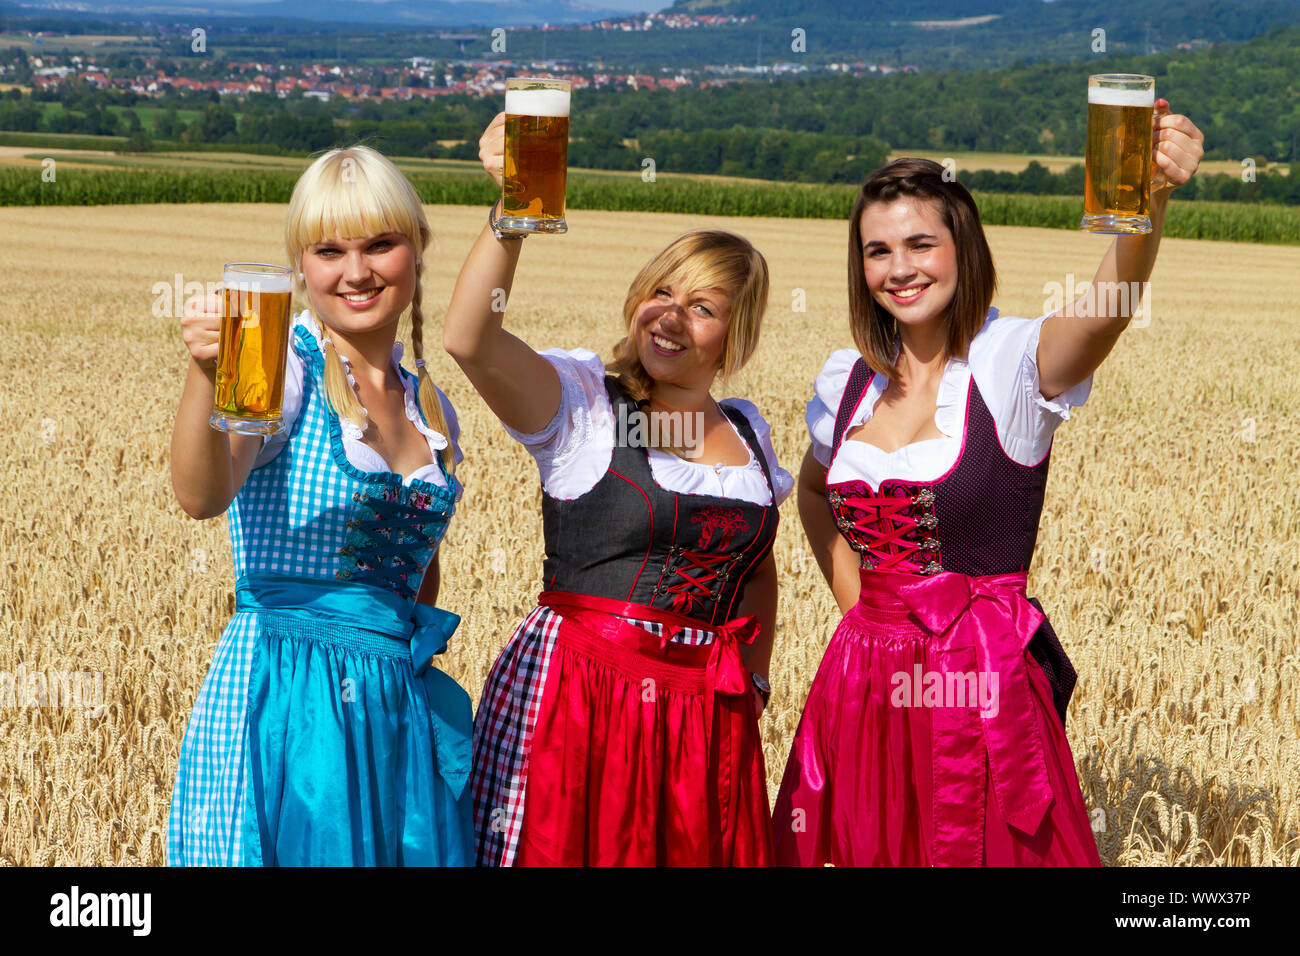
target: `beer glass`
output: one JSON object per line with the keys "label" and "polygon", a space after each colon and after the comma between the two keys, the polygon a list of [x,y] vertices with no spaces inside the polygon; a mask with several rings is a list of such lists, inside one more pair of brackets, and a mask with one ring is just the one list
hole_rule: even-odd
{"label": "beer glass", "polygon": [[1123,74],[1102,74],[1089,76],[1085,179],[1085,214],[1080,225],[1083,231],[1113,234],[1147,234],[1151,232],[1150,209],[1152,185],[1154,78],[1150,76]]}
{"label": "beer glass", "polygon": [[501,217],[497,221],[498,229],[505,234],[562,233],[568,231],[565,216],[565,198],[570,100],[570,82],[562,80],[518,77],[507,79],[504,169]]}
{"label": "beer glass", "polygon": [[222,297],[224,306],[219,340],[214,408],[209,423],[219,430],[254,435],[272,434],[282,430],[282,404],[290,326],[291,270],[283,266],[237,262],[224,265]]}

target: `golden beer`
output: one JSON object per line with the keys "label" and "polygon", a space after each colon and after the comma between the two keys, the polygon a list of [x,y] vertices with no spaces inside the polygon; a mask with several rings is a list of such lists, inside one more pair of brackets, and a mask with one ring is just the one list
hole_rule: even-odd
{"label": "golden beer", "polygon": [[1146,76],[1113,74],[1090,77],[1085,172],[1085,214],[1080,226],[1085,231],[1116,234],[1146,234],[1151,232],[1150,211],[1152,172],[1154,79]]}
{"label": "golden beer", "polygon": [[570,92],[568,81],[513,78],[507,81],[502,210],[497,226],[505,233],[561,233],[567,231],[565,209]]}
{"label": "golden beer", "polygon": [[219,340],[214,407],[210,422],[214,428],[246,434],[266,435],[280,431],[283,394],[290,328],[291,272],[288,268],[251,263],[232,263],[227,265],[223,278],[223,315]]}

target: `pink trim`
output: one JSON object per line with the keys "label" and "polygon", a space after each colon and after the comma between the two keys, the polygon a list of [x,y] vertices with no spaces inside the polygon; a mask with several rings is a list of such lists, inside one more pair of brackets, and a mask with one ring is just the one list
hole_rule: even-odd
{"label": "pink trim", "polygon": [[638,490],[645,499],[650,520],[650,529],[648,537],[649,542],[642,564],[633,580],[626,600],[631,601],[641,574],[648,560],[649,555],[653,546],[654,536],[653,526],[654,522],[653,507],[645,490],[631,480],[616,471],[611,467],[606,472],[623,480]]}
{"label": "pink trim", "polygon": [[[852,483],[861,483],[878,495],[886,485],[923,486],[932,486],[943,482],[953,474],[961,463],[968,440],[971,397],[976,386],[974,376],[972,371],[968,385],[963,422],[961,446],[954,462],[946,472],[935,479],[923,481],[919,480],[890,478],[883,480],[878,487],[863,479],[854,479],[850,482],[838,482],[834,485],[844,485]],[[828,490],[833,487],[829,480],[829,467],[827,471],[828,476],[827,485]],[[846,437],[848,429],[844,430]]]}
{"label": "pink trim", "polygon": [[[985,401],[985,407],[989,414],[995,439],[999,449],[1006,459],[1014,466],[1030,470],[1038,468],[1042,463],[1050,457],[1051,452],[1054,441],[1054,433],[1049,442],[1047,450],[1039,460],[1032,465],[1025,465],[1012,457],[1006,450],[997,426],[997,422]],[[974,370],[972,366],[971,373],[971,380],[974,385]],[[1041,395],[1041,387],[1038,394]],[[1049,401],[1052,399],[1044,399]]]}
{"label": "pink trim", "polygon": [[[1050,457],[1051,452],[1054,441],[1054,433],[1049,442],[1047,449],[1041,458],[1033,466],[1027,466],[1021,465],[1013,459],[1010,459],[1012,462],[1020,467],[1034,469],[1038,467]],[[999,437],[999,446],[1001,449],[1001,441]],[[1004,455],[1007,453],[1003,450]],[[996,425],[995,427],[995,435],[996,433]]]}
{"label": "pink trim", "polygon": [[[857,415],[862,403],[868,393],[876,375],[875,370],[871,370],[869,375],[849,417],[844,430],[840,438],[839,444],[831,450],[831,455],[827,470],[828,474],[833,466],[841,448],[848,439],[848,431],[853,427],[852,422]],[[837,418],[839,410],[837,406],[836,413]],[[850,366],[850,376],[852,373],[852,366]],[[873,418],[874,416],[874,406],[873,404]],[[845,387],[847,388],[847,378]]]}

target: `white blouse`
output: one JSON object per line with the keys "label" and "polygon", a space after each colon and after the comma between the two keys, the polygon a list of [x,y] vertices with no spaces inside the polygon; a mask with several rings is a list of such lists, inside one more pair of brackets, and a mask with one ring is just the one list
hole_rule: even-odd
{"label": "white blouse", "polygon": [[[992,308],[983,327],[970,344],[967,359],[950,358],[938,388],[935,425],[944,437],[915,442],[888,452],[864,441],[844,441],[832,465],[830,460],[836,414],[852,367],[860,356],[854,348],[834,351],[814,383],[814,397],[807,405],[806,418],[815,458],[829,469],[828,482],[864,480],[876,488],[885,479],[933,481],[949,472],[961,451],[969,388],[973,377],[995,423],[997,436],[1006,455],[1022,465],[1034,466],[1049,452],[1055,428],[1070,417],[1070,409],[1084,404],[1091,391],[1092,376],[1051,400],[1041,395],[1036,353],[1044,316],[1036,319],[1002,316]],[[872,380],[845,431],[869,420],[890,379],[877,373]]]}
{"label": "white blouse", "polygon": [[[613,412],[605,387],[605,366],[597,355],[586,349],[571,350],[553,349],[540,353],[556,368],[562,387],[560,406],[551,422],[539,432],[528,434],[505,428],[510,435],[524,445],[538,463],[544,490],[555,499],[574,499],[591,490],[605,474],[612,458],[616,432]],[[772,503],[772,494],[760,464],[750,449],[748,463],[733,466],[692,461],[652,447],[647,451],[653,480],[667,491],[740,499],[764,506]],[[742,412],[754,431],[769,468],[778,506],[791,494],[795,479],[778,465],[768,425],[751,402],[733,398],[720,402]]]}
{"label": "white blouse", "polygon": [[[404,351],[402,342],[395,342],[392,355],[392,365],[404,387],[404,408],[406,416],[426,440],[434,461],[429,465],[421,466],[402,479],[407,486],[414,480],[422,480],[439,487],[446,487],[446,480],[438,463],[438,454],[448,446],[448,438],[426,425],[420,412],[414,383],[402,374],[400,362]],[[289,350],[283,401],[284,431],[263,438],[263,447],[254,463],[255,468],[272,461],[283,447],[301,409],[305,364],[292,345]],[[393,471],[377,451],[362,441],[363,430],[346,417],[340,416],[339,420],[346,459],[358,470],[369,473]],[[455,461],[458,465],[464,458],[458,444],[459,426],[455,411],[446,395],[437,389],[447,423]],[[302,325],[320,347],[321,331],[310,311],[305,310],[295,317],[295,323]],[[356,387],[349,361],[339,352],[349,382]],[[458,501],[464,492],[461,483],[456,479],[456,494]]]}

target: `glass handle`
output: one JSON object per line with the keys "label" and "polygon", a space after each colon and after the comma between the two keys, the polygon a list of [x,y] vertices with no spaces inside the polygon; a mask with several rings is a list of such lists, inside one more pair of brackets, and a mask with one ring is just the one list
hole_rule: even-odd
{"label": "glass handle", "polygon": [[1154,125],[1160,115],[1159,110],[1153,110],[1152,151],[1152,177],[1150,183],[1150,187],[1153,195],[1160,191],[1173,188],[1172,184],[1157,162],[1156,158],[1158,151],[1157,131]]}

